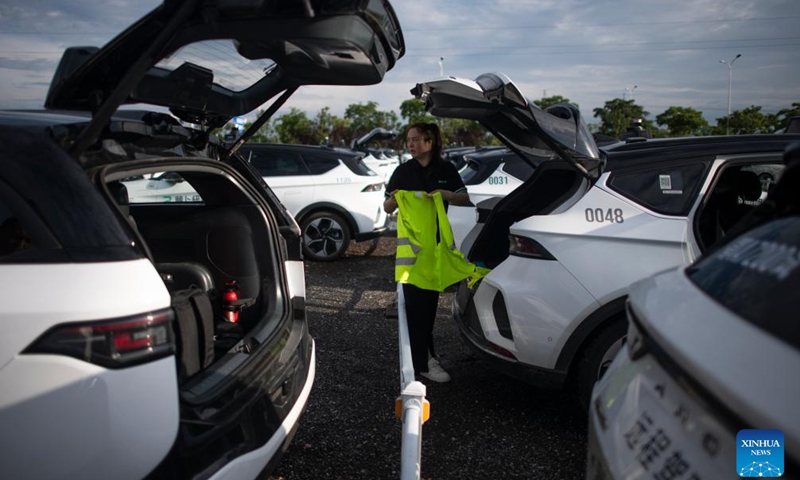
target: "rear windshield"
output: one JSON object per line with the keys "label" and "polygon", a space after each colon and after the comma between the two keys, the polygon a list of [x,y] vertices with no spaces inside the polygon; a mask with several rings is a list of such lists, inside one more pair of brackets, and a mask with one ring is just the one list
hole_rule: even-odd
{"label": "rear windshield", "polygon": [[361,157],[352,157],[342,157],[343,162],[351,171],[357,175],[362,176],[376,176],[377,174],[364,163]]}
{"label": "rear windshield", "polygon": [[506,162],[503,167],[503,170],[507,173],[524,182],[533,174],[534,166],[531,165],[517,156],[511,156]]}
{"label": "rear windshield", "polygon": [[468,160],[461,169],[459,173],[465,185],[471,185],[476,183],[474,181],[479,172],[479,165],[476,161]]}
{"label": "rear windshield", "polygon": [[797,311],[797,293],[800,289],[800,216],[795,215],[770,222],[734,240],[709,256],[703,258],[687,270],[690,280],[716,301],[745,320],[800,350],[800,316]]}

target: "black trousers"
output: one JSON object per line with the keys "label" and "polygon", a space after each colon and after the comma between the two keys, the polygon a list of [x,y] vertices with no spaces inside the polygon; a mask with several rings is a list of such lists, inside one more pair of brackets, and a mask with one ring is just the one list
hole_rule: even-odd
{"label": "black trousers", "polygon": [[403,284],[403,291],[406,309],[406,315],[413,365],[416,373],[428,372],[428,355],[435,356],[433,340],[433,329],[438,305],[439,295],[438,291],[422,289],[410,284]]}

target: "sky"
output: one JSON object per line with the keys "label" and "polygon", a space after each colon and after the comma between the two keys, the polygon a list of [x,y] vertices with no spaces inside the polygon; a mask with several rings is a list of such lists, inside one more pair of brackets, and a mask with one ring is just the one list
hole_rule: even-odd
{"label": "sky", "polygon": [[[530,100],[558,94],[578,104],[587,123],[597,122],[592,110],[615,98],[635,99],[653,118],[672,105],[698,109],[712,124],[728,112],[729,74],[732,111],[758,104],[764,113],[775,113],[800,99],[800,0],[393,0],[405,37],[407,52],[379,85],[352,87],[301,87],[276,115],[297,107],[313,118],[324,107],[341,117],[348,105],[375,101],[379,109],[399,112],[400,103],[412,97],[408,91],[418,83],[446,75],[472,79],[485,72],[502,72],[509,76]],[[0,7],[0,108],[41,108],[54,71],[65,47],[79,45],[101,46],[160,2],[153,0],[2,0]]]}

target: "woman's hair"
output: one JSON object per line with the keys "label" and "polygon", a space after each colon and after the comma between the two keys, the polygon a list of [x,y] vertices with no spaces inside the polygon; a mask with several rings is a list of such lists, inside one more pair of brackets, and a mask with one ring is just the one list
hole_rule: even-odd
{"label": "woman's hair", "polygon": [[432,160],[437,162],[441,160],[443,147],[441,134],[438,125],[434,123],[417,122],[417,123],[410,124],[406,130],[406,135],[412,129],[417,129],[422,135],[424,139],[432,141]]}

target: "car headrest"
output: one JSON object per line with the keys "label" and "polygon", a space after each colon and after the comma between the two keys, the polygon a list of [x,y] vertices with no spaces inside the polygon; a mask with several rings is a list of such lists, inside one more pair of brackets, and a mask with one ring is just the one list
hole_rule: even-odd
{"label": "car headrest", "polygon": [[729,192],[745,200],[753,201],[759,199],[762,193],[762,187],[758,176],[755,172],[730,168],[722,173],[719,181],[718,188],[720,192]]}
{"label": "car headrest", "polygon": [[117,181],[107,183],[108,188],[112,196],[113,200],[121,207],[129,205],[129,198],[127,188],[123,182]]}

